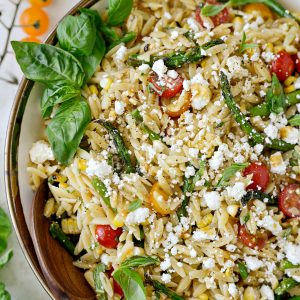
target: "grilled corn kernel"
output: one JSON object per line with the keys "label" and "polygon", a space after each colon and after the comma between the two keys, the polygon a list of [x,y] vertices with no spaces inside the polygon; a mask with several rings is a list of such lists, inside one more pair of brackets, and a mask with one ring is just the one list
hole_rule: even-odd
{"label": "grilled corn kernel", "polygon": [[274,169],[276,169],[280,167],[280,166],[284,166],[285,164],[282,156],[280,152],[277,152],[275,153],[270,156],[270,160],[271,170]]}
{"label": "grilled corn kernel", "polygon": [[205,294],[203,294],[199,296],[198,297],[199,300],[208,300],[209,299],[208,295],[204,293]]}
{"label": "grilled corn kernel", "polygon": [[44,215],[46,218],[50,218],[54,213],[55,215],[55,210],[56,206],[55,201],[53,198],[50,198],[46,203],[45,207],[44,208]]}
{"label": "grilled corn kernel", "polygon": [[112,79],[110,78],[103,78],[100,82],[101,89],[102,88],[105,90],[109,90],[110,87],[112,83]]}
{"label": "grilled corn kernel", "polygon": [[274,52],[277,53],[281,51],[285,50],[283,46],[275,46],[274,48]]}
{"label": "grilled corn kernel", "polygon": [[78,227],[77,220],[74,218],[69,218],[65,219],[62,219],[61,223],[62,229],[65,234],[80,234],[80,231]]}
{"label": "grilled corn kernel", "polygon": [[294,85],[290,85],[289,87],[284,88],[284,92],[287,94],[292,92],[296,90]]}
{"label": "grilled corn kernel", "polygon": [[89,85],[89,89],[92,95],[93,94],[94,94],[98,96],[99,92],[96,86],[95,85],[91,85],[90,87]]}
{"label": "grilled corn kernel", "polygon": [[64,188],[64,189],[68,188],[68,184],[63,182],[64,183],[60,183],[59,186],[60,188]]}
{"label": "grilled corn kernel", "polygon": [[84,159],[79,159],[78,163],[78,167],[81,171],[85,171],[87,167],[86,162]]}
{"label": "grilled corn kernel", "polygon": [[250,286],[249,286],[245,289],[243,297],[243,300],[256,300],[260,298],[260,293],[254,288]]}
{"label": "grilled corn kernel", "polygon": [[255,12],[260,15],[264,18],[266,19],[273,18],[273,15],[271,11],[266,5],[259,3],[252,3],[250,4],[249,4],[244,7],[244,11],[247,13],[251,13]]}
{"label": "grilled corn kernel", "polygon": [[295,128],[291,126],[286,126],[280,129],[280,137],[283,139],[293,139],[295,136],[295,138],[297,142],[298,136],[298,130]]}
{"label": "grilled corn kernel", "polygon": [[213,216],[210,212],[209,214],[204,216],[198,223],[197,226],[198,224],[198,228],[203,228],[211,224],[213,217]]}
{"label": "grilled corn kernel", "polygon": [[292,86],[290,85],[294,84],[297,79],[295,76],[290,76],[284,81],[284,85],[287,87]]}
{"label": "grilled corn kernel", "polygon": [[225,272],[225,276],[229,278],[230,277],[232,276],[232,269],[231,268],[227,268]]}
{"label": "grilled corn kernel", "polygon": [[227,211],[230,216],[235,217],[238,211],[239,207],[239,205],[230,205],[227,207]]}
{"label": "grilled corn kernel", "polygon": [[191,30],[189,29],[191,29],[189,25],[186,23],[185,23],[183,27],[185,29]]}
{"label": "grilled corn kernel", "polygon": [[117,214],[114,219],[113,221],[113,225],[118,228],[123,227],[124,225],[124,217],[119,214]]}
{"label": "grilled corn kernel", "polygon": [[237,32],[241,32],[243,27],[243,25],[244,23],[242,18],[240,17],[236,17],[233,19],[233,23],[234,31]]}
{"label": "grilled corn kernel", "polygon": [[267,43],[265,51],[268,52],[273,52],[274,50],[274,45],[271,43]]}

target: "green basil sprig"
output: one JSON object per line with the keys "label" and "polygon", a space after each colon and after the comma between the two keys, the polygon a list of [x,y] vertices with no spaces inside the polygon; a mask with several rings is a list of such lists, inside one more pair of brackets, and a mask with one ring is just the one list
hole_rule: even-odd
{"label": "green basil sprig", "polygon": [[110,26],[117,26],[121,24],[126,20],[130,13],[132,9],[133,5],[133,0],[109,0],[108,3],[108,20],[107,24]]}
{"label": "green basil sprig", "polygon": [[100,263],[99,263],[93,271],[93,276],[95,287],[96,294],[97,300],[107,300],[108,298],[104,288],[101,281],[100,277],[101,273],[105,273],[105,268],[104,264]]}
{"label": "green basil sprig", "polygon": [[298,114],[288,120],[288,123],[293,126],[300,126],[300,114]]}
{"label": "green basil sprig", "polygon": [[255,44],[248,44],[246,43],[247,37],[245,32],[243,32],[242,42],[241,43],[240,47],[239,52],[242,53],[246,50],[248,49],[255,48],[259,45]]}
{"label": "green basil sprig", "polygon": [[123,292],[124,292],[125,298],[127,300],[146,300],[146,290],[141,277],[137,272],[128,268],[121,268],[113,272],[113,277],[118,283],[121,287]]}
{"label": "green basil sprig", "polygon": [[226,3],[222,5],[206,5],[201,9],[201,13],[203,16],[210,17],[214,16],[218,14],[231,3],[229,2]]}
{"label": "green basil sprig", "polygon": [[266,97],[267,106],[269,107],[270,112],[272,112],[276,114],[283,112],[283,111],[286,106],[286,98],[284,93],[283,88],[275,73],[273,73],[272,78],[272,82],[271,86],[268,91]]}
{"label": "green basil sprig", "polygon": [[144,267],[155,264],[156,264],[160,261],[155,257],[147,256],[132,256],[121,263],[120,268],[129,268]]}
{"label": "green basil sprig", "polygon": [[218,188],[225,185],[231,177],[235,175],[237,172],[242,170],[246,168],[249,164],[250,163],[240,163],[238,164],[233,164],[225,169],[222,176],[215,187],[216,188]]}
{"label": "green basil sprig", "polygon": [[10,294],[6,291],[4,283],[0,282],[0,299],[3,300],[11,300],[11,298]]}

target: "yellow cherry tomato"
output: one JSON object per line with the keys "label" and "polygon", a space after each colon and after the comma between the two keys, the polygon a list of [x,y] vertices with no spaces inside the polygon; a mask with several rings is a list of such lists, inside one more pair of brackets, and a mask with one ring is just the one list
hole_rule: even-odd
{"label": "yellow cherry tomato", "polygon": [[251,13],[255,11],[256,12],[262,16],[263,18],[268,19],[270,18],[271,19],[273,18],[273,14],[271,10],[265,5],[261,3],[251,3],[247,5],[242,9],[247,13]]}
{"label": "yellow cherry tomato", "polygon": [[168,199],[169,199],[169,195],[161,188],[158,182],[156,182],[152,187],[152,188],[149,195],[149,201],[154,209],[156,211],[162,215],[166,215],[171,213],[172,212],[169,206]]}
{"label": "yellow cherry tomato", "polygon": [[27,37],[22,39],[21,41],[24,42],[30,42],[41,43],[41,41],[37,38],[33,36],[29,36]]}
{"label": "yellow cherry tomato", "polygon": [[29,1],[32,5],[43,6],[41,7],[48,6],[51,4],[52,4],[52,0],[29,0]]}
{"label": "yellow cherry tomato", "polygon": [[24,10],[20,17],[20,23],[23,29],[28,35],[33,36],[38,36],[43,34],[47,32],[49,25],[49,18],[47,14],[39,7],[38,6],[34,6],[28,8]]}

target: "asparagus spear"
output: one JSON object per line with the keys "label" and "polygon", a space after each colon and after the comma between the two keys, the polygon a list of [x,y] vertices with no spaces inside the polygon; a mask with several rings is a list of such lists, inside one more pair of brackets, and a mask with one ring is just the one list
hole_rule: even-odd
{"label": "asparagus spear", "polygon": [[241,202],[242,206],[246,206],[249,201],[255,199],[261,200],[261,201],[265,202],[265,198],[267,200],[267,204],[272,205],[277,205],[277,198],[270,195],[257,190],[252,190],[250,191],[249,191],[242,197]]}
{"label": "asparagus spear", "polygon": [[[270,109],[267,103],[263,103],[263,104],[258,105],[250,109],[250,112],[251,116],[268,116],[270,113]],[[288,107],[300,103],[300,90],[298,90],[291,93],[285,95],[285,106]]]}
{"label": "asparagus spear", "polygon": [[91,182],[94,188],[99,195],[100,195],[107,206],[111,207],[110,198],[108,195],[108,193],[107,189],[105,185],[97,176],[93,177],[92,182]]}
{"label": "asparagus spear", "polygon": [[280,295],[284,294],[287,290],[296,286],[299,284],[297,281],[292,278],[284,278],[279,284],[277,288],[275,289],[275,293],[276,295]]}
{"label": "asparagus spear", "polygon": [[125,145],[122,137],[118,129],[113,126],[110,122],[99,120],[95,121],[102,125],[110,134],[114,141],[118,154],[122,160],[122,161],[124,165],[124,169],[125,173],[131,173],[135,172],[135,169],[132,163],[130,155]]}
{"label": "asparagus spear", "polygon": [[280,270],[282,270],[283,271],[287,269],[298,268],[300,267],[300,265],[295,265],[290,262],[291,261],[286,260],[282,260],[280,263],[280,268],[279,266]]}
{"label": "asparagus spear", "polygon": [[280,4],[275,0],[230,0],[231,4],[233,7],[247,5],[245,4],[256,3],[260,3],[264,4],[277,14],[282,17],[286,17],[291,18],[295,20],[300,24],[300,21],[294,16],[286,9]]}
{"label": "asparagus spear", "polygon": [[54,239],[58,241],[72,256],[74,256],[75,246],[72,242],[70,238],[63,232],[61,228],[57,222],[53,222],[50,226],[49,230],[52,237]]}
{"label": "asparagus spear", "polygon": [[100,274],[105,272],[105,266],[101,263],[99,263],[96,267],[93,272],[93,277],[95,285],[96,296],[97,300],[107,300],[107,295],[103,286],[100,278]]}
{"label": "asparagus spear", "polygon": [[238,266],[240,275],[243,280],[246,280],[249,274],[246,266],[244,263],[238,262]]}
{"label": "asparagus spear", "polygon": [[130,114],[137,123],[140,123],[141,128],[148,136],[149,140],[153,141],[157,140],[161,140],[161,136],[153,131],[146,125],[141,122],[143,122],[143,118],[140,113],[138,109],[136,109]]}
{"label": "asparagus spear", "polygon": [[[238,106],[235,102],[230,89],[230,85],[226,75],[221,71],[221,87],[223,96],[226,104],[233,114],[236,121],[244,132],[249,135],[249,138],[256,144],[264,144],[268,148],[283,151],[287,151],[292,150],[295,146],[281,140],[275,139],[271,140],[266,138],[264,134],[257,132],[247,120],[246,116],[241,112]],[[266,139],[268,142],[264,143]]]}
{"label": "asparagus spear", "polygon": [[186,64],[197,62],[200,62],[207,57],[205,51],[217,45],[224,44],[224,40],[218,39],[209,42],[201,46],[194,47],[189,49],[185,51],[180,51],[160,56],[151,56],[150,61],[147,61],[138,59],[138,56],[132,56],[128,59],[128,63],[132,66],[137,67],[143,64],[147,64],[153,66],[154,62],[159,61],[157,60],[163,59],[165,65],[169,68],[177,68],[181,67]]}

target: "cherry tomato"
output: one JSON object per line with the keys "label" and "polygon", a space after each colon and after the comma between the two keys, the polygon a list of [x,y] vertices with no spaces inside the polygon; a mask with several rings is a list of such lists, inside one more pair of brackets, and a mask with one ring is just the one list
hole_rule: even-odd
{"label": "cherry tomato", "polygon": [[25,42],[30,42],[41,43],[41,41],[37,38],[33,36],[29,36],[29,37],[24,38],[20,41]]}
{"label": "cherry tomato", "polygon": [[246,187],[248,188],[246,189],[258,190],[265,191],[269,183],[270,177],[269,170],[267,166],[262,163],[258,162],[252,162],[244,171],[244,176],[251,175],[252,173],[252,183]]}
{"label": "cherry tomato", "polygon": [[33,36],[38,36],[43,34],[47,32],[49,25],[49,18],[47,14],[39,7],[38,6],[34,6],[28,8],[24,10],[20,17],[20,22],[23,29],[28,35]]}
{"label": "cherry tomato", "polygon": [[183,79],[180,75],[175,79],[171,78],[166,75],[162,78],[159,78],[157,74],[156,73],[152,73],[149,78],[148,81],[149,81],[151,85],[150,86],[155,93],[162,97],[167,98],[171,98],[175,96],[182,91],[183,87]]}
{"label": "cherry tomato", "polygon": [[245,225],[243,225],[239,224],[238,233],[240,239],[243,244],[248,247],[254,249],[262,250],[264,247],[268,238],[267,234],[265,232],[256,234],[256,235],[250,234]]}
{"label": "cherry tomato", "polygon": [[160,186],[158,182],[156,182],[152,187],[152,188],[149,195],[149,201],[152,205],[155,211],[156,211],[162,215],[167,215],[171,213],[172,212],[170,209],[168,201],[169,196],[168,195]]}
{"label": "cherry tomato", "polygon": [[[214,16],[210,17],[215,27],[221,25],[219,24],[227,23],[229,20],[229,12],[227,8],[224,8],[220,13]],[[203,27],[205,27],[203,21],[201,17],[201,9],[199,6],[196,10],[196,21]],[[215,0],[207,0],[206,2],[209,4],[216,5],[220,4]]]}
{"label": "cherry tomato", "polygon": [[29,0],[29,2],[33,5],[42,6],[40,7],[49,6],[51,3],[52,5],[52,0]]}
{"label": "cherry tomato", "polygon": [[109,225],[97,225],[96,230],[96,237],[99,243],[100,244],[105,247],[108,248],[114,249],[117,248],[118,243],[118,239],[119,237],[122,233],[122,228],[119,228],[115,230]]}
{"label": "cherry tomato", "polygon": [[124,296],[124,295],[123,291],[121,287],[112,276],[112,274],[114,270],[113,268],[108,271],[107,272],[108,276],[111,278],[113,278],[113,284],[114,292],[122,297]]}
{"label": "cherry tomato", "polygon": [[282,191],[279,197],[279,204],[278,204],[281,211],[288,217],[294,218],[296,217],[300,217],[300,185],[298,184],[290,184]]}
{"label": "cherry tomato", "polygon": [[[172,118],[177,118],[181,116],[181,114],[182,114],[190,109],[191,105],[191,93],[189,92],[182,92],[180,96],[174,102],[172,99],[172,102],[166,105],[166,113]],[[164,103],[164,99],[162,99],[162,103]]]}
{"label": "cherry tomato", "polygon": [[284,81],[290,76],[294,73],[295,67],[295,63],[292,58],[290,54],[285,51],[281,51],[276,55],[276,59],[273,62],[271,68],[271,72],[276,74],[278,78],[280,81]]}
{"label": "cherry tomato", "polygon": [[300,73],[300,59],[298,55],[299,54],[296,54],[292,56],[293,61],[294,60],[296,67],[298,73]]}

